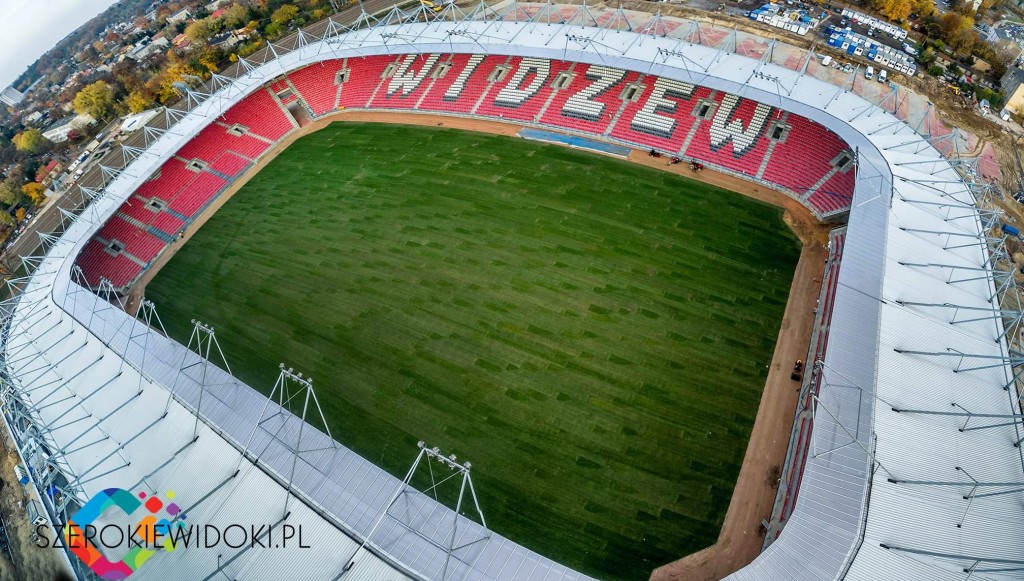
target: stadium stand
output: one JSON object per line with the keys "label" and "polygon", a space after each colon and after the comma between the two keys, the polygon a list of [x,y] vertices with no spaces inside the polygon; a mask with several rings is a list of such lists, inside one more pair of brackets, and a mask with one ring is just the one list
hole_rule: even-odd
{"label": "stadium stand", "polygon": [[[341,84],[338,106],[348,108],[364,107],[369,101],[378,87],[382,84],[385,69],[389,63],[393,61],[393,57],[380,56],[361,59],[348,59],[348,65],[350,73]],[[333,83],[335,79],[323,78],[320,82],[327,83]]]}
{"label": "stadium stand", "polygon": [[[117,230],[140,254],[131,253],[144,263],[152,259],[166,243],[218,195],[222,188],[297,126],[276,96],[285,94],[289,102],[300,98],[314,116],[321,117],[341,108],[414,110],[516,121],[606,138],[642,150],[655,149],[701,163],[708,167],[762,181],[795,197],[821,218],[847,211],[855,183],[852,155],[838,136],[816,123],[751,100],[676,81],[610,67],[517,56],[434,53],[390,55],[330,60],[298,69],[252,93],[195,136],[162,167],[158,176],[142,185],[120,214],[133,220],[120,222]],[[82,260],[83,268],[121,268],[110,261]],[[143,245],[125,229],[135,228],[148,243]],[[195,160],[205,162],[189,169],[185,164]],[[153,199],[160,200],[158,207],[145,208]]]}
{"label": "stadium stand", "polygon": [[383,79],[381,88],[376,91],[369,103],[369,108],[388,108],[411,109],[415,108],[418,102],[434,83],[443,80],[434,78],[437,70],[446,70],[443,66],[439,66],[438,54],[428,55],[405,55],[390,62],[388,66],[393,74]]}
{"label": "stadium stand", "polygon": [[705,114],[713,113],[714,108],[708,99],[712,95],[710,90],[674,81],[662,80],[652,76],[646,76],[638,81],[640,89],[634,96],[634,100],[629,100],[611,132],[611,136],[629,143],[641,144],[647,148],[654,148],[675,153],[682,148],[693,126],[700,123],[696,116],[705,112],[703,105],[710,105]]}
{"label": "stadium stand", "polygon": [[274,97],[264,90],[258,90],[230,109],[222,115],[221,120],[228,125],[238,124],[247,127],[250,132],[272,141],[278,140],[296,126],[291,118],[278,104]]}
{"label": "stadium stand", "polygon": [[813,348],[808,359],[808,368],[812,368],[808,386],[798,404],[796,420],[797,427],[794,429],[795,441],[786,479],[787,486],[779,521],[785,521],[791,514],[796,502],[810,445],[810,435],[813,429],[812,400],[820,391],[822,376],[814,366],[815,362],[824,360],[827,345],[846,233],[846,227],[830,231],[830,239],[828,268],[822,283],[812,342]]}
{"label": "stadium stand", "polygon": [[[832,169],[831,160],[846,149],[846,144],[836,135],[819,124],[811,122],[797,115],[787,115],[777,124],[768,128],[769,136],[775,144],[763,174],[764,179],[773,183],[788,184],[789,188],[796,192],[808,191],[812,186]],[[792,163],[792,160],[801,160],[801,163]],[[794,135],[795,139],[789,139],[790,134]],[[778,137],[772,138],[777,131]],[[849,191],[853,192],[851,183]]]}
{"label": "stadium stand", "polygon": [[212,200],[226,182],[222,179],[210,173],[202,172],[193,180],[182,189],[174,199],[170,201],[169,208],[188,218],[194,217],[201,208]]}
{"label": "stadium stand", "polygon": [[813,211],[822,215],[848,210],[852,197],[852,190],[855,180],[855,172],[851,170],[839,170],[807,197],[807,202]]}
{"label": "stadium stand", "polygon": [[[777,111],[767,105],[730,95],[726,95],[719,100],[716,97],[717,106],[710,123],[706,121],[701,124],[701,129],[706,125],[708,130],[697,130],[686,151],[686,156],[710,165],[725,168],[750,176],[755,176],[765,156],[770,142],[766,131],[769,121],[777,115]],[[787,189],[793,190],[789,184],[784,184]]]}
{"label": "stadium stand", "polygon": [[102,243],[94,239],[87,244],[77,258],[77,262],[88,285],[95,287],[99,286],[101,278],[107,278],[115,288],[124,287],[141,274],[143,267],[122,254],[115,254],[108,252]]}
{"label": "stadium stand", "polygon": [[209,168],[214,171],[221,173],[229,177],[233,177],[239,175],[245,168],[249,166],[250,162],[241,156],[226,151],[211,162]]}
{"label": "stadium stand", "polygon": [[269,142],[247,135],[236,135],[228,130],[230,128],[217,124],[211,124],[179,150],[177,155],[185,160],[200,159],[212,163],[223,151],[231,151],[249,158],[256,158],[272,146]]}
{"label": "stadium stand", "polygon": [[153,259],[164,246],[164,242],[121,218],[115,216],[98,232],[97,238],[107,241],[111,245],[115,244],[125,252],[137,258],[144,263]]}
{"label": "stadium stand", "polygon": [[629,85],[636,82],[640,74],[632,71],[624,74],[621,70],[608,67],[577,65],[573,70],[573,77],[570,85],[563,90],[557,91],[553,99],[541,117],[540,123],[554,127],[559,127],[585,133],[600,135],[605,134],[623,103],[620,97],[624,85]]}
{"label": "stadium stand", "polygon": [[299,92],[310,107],[314,115],[320,116],[335,110],[339,87],[336,82],[338,75],[344,70],[345,62],[342,58],[322,62],[299,69],[288,74],[289,79]]}
{"label": "stadium stand", "polygon": [[418,108],[422,110],[450,113],[471,113],[476,104],[485,100],[493,84],[490,80],[496,68],[509,60],[504,56],[460,55],[453,59],[451,69],[441,83],[437,83],[426,96]]}
{"label": "stadium stand", "polygon": [[133,196],[120,207],[117,215],[159,237],[163,233],[164,237],[172,236],[180,230],[183,225],[184,221],[161,208],[154,206],[138,196]]}
{"label": "stadium stand", "polygon": [[509,63],[513,72],[506,74],[503,80],[495,83],[494,99],[484,100],[477,109],[476,114],[507,119],[513,119],[533,122],[554,91],[552,84],[560,75],[568,70],[571,64],[563,61],[550,61],[543,59],[514,57]]}

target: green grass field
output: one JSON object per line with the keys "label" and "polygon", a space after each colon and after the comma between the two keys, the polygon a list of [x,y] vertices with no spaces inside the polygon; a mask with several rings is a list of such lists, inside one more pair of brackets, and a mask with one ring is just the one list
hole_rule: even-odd
{"label": "green grass field", "polygon": [[776,208],[680,177],[602,156],[517,139],[444,129],[373,124],[338,123],[295,142],[230,200],[164,268],[146,290],[172,335],[187,343],[192,317],[213,325],[234,372],[258,390],[271,391],[280,361],[312,376],[332,432],[339,441],[398,476],[405,474],[420,439],[473,463],[474,481],[491,529],[564,564],[605,579],[645,579],[652,568],[715,543],[753,425],[800,248]]}

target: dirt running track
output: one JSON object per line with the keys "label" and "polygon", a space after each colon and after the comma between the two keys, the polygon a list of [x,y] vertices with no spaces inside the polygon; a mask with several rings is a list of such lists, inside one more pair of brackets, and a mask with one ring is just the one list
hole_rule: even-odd
{"label": "dirt running track", "polygon": [[[789,440],[799,387],[789,376],[794,360],[806,358],[812,329],[814,310],[826,257],[827,227],[819,223],[805,207],[786,195],[736,177],[708,170],[693,173],[686,164],[668,165],[666,158],[652,158],[642,151],[633,151],[627,159],[631,162],[682,175],[757,199],[785,209],[784,220],[804,244],[796,270],[770,369],[742,467],[717,543],[708,548],[656,569],[651,576],[652,581],[717,580],[750,563],[759,552],[763,542],[761,520],[769,518]],[[147,284],[200,227],[255,175],[291,143],[336,121],[372,122],[443,127],[512,136],[516,135],[523,126],[507,123],[413,113],[388,113],[361,111],[342,111],[295,131],[230,186],[188,229],[184,238],[169,246],[133,288],[126,304],[128,312],[135,312]]]}

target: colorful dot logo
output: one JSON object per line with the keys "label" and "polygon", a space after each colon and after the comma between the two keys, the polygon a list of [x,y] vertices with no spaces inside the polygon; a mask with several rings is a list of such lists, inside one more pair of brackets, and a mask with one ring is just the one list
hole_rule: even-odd
{"label": "colorful dot logo", "polygon": [[[133,494],[123,489],[111,488],[102,491],[91,498],[66,524],[63,531],[64,540],[69,549],[100,578],[110,580],[126,579],[157,552],[157,544],[169,553],[175,549],[172,531],[183,528],[185,517],[178,505],[172,501],[176,496],[173,490],[165,492],[166,503],[155,495],[148,495],[144,492]],[[93,542],[104,537],[97,535],[97,528],[94,524],[103,513],[115,507],[129,517],[144,508],[143,517],[129,529],[128,535],[119,537],[125,546],[130,547],[120,561],[110,561]]]}

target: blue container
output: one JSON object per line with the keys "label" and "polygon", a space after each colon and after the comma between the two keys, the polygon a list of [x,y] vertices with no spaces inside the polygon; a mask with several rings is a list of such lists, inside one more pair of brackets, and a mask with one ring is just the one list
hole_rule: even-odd
{"label": "blue container", "polygon": [[1011,225],[1003,224],[1001,227],[1004,233],[1012,236],[1019,237],[1020,233],[1019,229]]}

